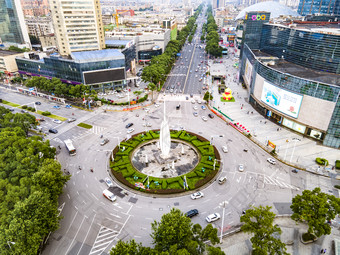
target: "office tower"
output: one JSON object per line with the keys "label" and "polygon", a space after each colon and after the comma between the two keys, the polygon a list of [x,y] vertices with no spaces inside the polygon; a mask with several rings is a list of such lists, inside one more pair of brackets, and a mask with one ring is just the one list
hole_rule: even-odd
{"label": "office tower", "polygon": [[99,0],[86,0],[82,1],[64,0],[50,0],[50,4],[54,28],[55,33],[57,40],[58,47],[60,55],[69,55],[73,52],[83,51],[98,50],[105,48],[105,43],[103,27],[102,23],[100,3]]}
{"label": "office tower", "polygon": [[225,4],[224,0],[214,0],[212,1],[213,3],[213,9],[223,8],[225,5]]}
{"label": "office tower", "polygon": [[22,8],[19,0],[0,0],[0,38],[2,43],[17,44],[26,44],[29,48],[30,42],[26,26],[24,19]]}
{"label": "office tower", "polygon": [[340,0],[325,0],[321,1],[307,0],[300,0],[300,2],[298,8],[298,13],[303,16],[310,14],[320,13],[323,14],[335,14],[339,15],[340,13]]}

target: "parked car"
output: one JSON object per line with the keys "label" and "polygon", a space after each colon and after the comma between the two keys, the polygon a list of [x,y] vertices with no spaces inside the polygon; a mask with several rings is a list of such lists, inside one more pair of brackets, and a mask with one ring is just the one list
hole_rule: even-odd
{"label": "parked car", "polygon": [[223,184],[227,181],[227,177],[225,176],[223,176],[218,179],[218,184],[222,185]]}
{"label": "parked car", "polygon": [[55,106],[52,107],[59,110],[60,108],[60,106],[59,105],[55,105]]}
{"label": "parked car", "polygon": [[61,124],[63,122],[61,120],[55,119],[52,121],[57,124]]}
{"label": "parked car", "polygon": [[129,127],[133,126],[133,123],[128,123],[126,126],[126,128],[131,128]]}
{"label": "parked car", "polygon": [[294,168],[292,171],[294,173],[298,173],[298,170]]}
{"label": "parked car", "polygon": [[109,177],[106,177],[105,180],[106,185],[109,187],[113,187],[113,183]]}
{"label": "parked car", "polygon": [[56,134],[58,133],[58,130],[52,128],[48,130],[50,131],[48,132]]}
{"label": "parked car", "polygon": [[212,120],[214,117],[214,115],[210,113],[208,115]]}
{"label": "parked car", "polygon": [[23,113],[28,113],[28,111],[23,109],[20,111]]}
{"label": "parked car", "polygon": [[102,140],[100,144],[102,146],[103,146],[109,142],[109,139],[106,138]]}
{"label": "parked car", "polygon": [[180,109],[180,105],[177,105],[176,108],[176,110],[179,110]]}
{"label": "parked car", "polygon": [[197,209],[193,209],[185,213],[186,216],[190,218],[197,215],[198,214],[198,210]]}
{"label": "parked car", "polygon": [[193,112],[193,115],[196,117],[198,117],[198,113],[197,112]]}
{"label": "parked car", "polygon": [[204,194],[201,192],[195,192],[197,193],[193,193],[191,196],[191,199],[195,200],[196,199],[203,197],[204,197]]}
{"label": "parked car", "polygon": [[151,127],[152,125],[152,124],[148,122],[148,123],[143,122],[145,123],[141,124],[145,127]]}
{"label": "parked car", "polygon": [[192,108],[197,111],[198,109],[198,107],[196,105]]}
{"label": "parked car", "polygon": [[206,110],[206,107],[203,105],[201,106],[202,110]]}
{"label": "parked car", "polygon": [[206,221],[209,223],[213,222],[219,219],[220,219],[220,214],[218,213],[213,213],[215,214],[211,214],[206,217]]}
{"label": "parked car", "polygon": [[68,118],[68,123],[70,123],[76,121],[76,118],[70,118],[69,120]]}
{"label": "parked car", "polygon": [[202,115],[202,120],[205,121],[209,120],[206,118],[208,117],[203,116]]}
{"label": "parked car", "polygon": [[272,164],[275,165],[276,163],[276,161],[275,160],[271,158],[267,158],[267,161]]}
{"label": "parked car", "polygon": [[38,118],[36,118],[36,120],[42,122],[46,120],[42,117]]}
{"label": "parked car", "polygon": [[127,132],[128,134],[134,132],[134,128],[131,128],[127,130]]}
{"label": "parked car", "polygon": [[69,109],[72,108],[72,107],[73,106],[69,105],[64,106]]}
{"label": "parked car", "polygon": [[243,164],[239,164],[239,169],[237,169],[241,172],[245,171],[244,170],[244,165]]}

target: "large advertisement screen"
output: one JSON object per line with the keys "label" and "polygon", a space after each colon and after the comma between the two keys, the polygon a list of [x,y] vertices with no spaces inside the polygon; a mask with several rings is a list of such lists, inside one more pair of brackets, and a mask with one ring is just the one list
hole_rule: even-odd
{"label": "large advertisement screen", "polygon": [[117,81],[126,79],[125,78],[125,72],[124,68],[114,68],[116,69],[98,70],[94,71],[86,72],[83,73],[84,77],[84,84],[86,85],[91,84],[95,84],[100,83]]}
{"label": "large advertisement screen", "polygon": [[265,81],[264,81],[262,93],[261,97],[261,101],[273,108],[283,113],[292,117],[297,118],[298,116],[302,101],[303,96],[293,93],[283,89],[277,87]]}

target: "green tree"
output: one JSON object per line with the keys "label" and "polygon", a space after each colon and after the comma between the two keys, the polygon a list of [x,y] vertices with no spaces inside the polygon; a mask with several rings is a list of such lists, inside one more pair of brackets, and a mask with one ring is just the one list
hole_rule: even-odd
{"label": "green tree", "polygon": [[292,203],[291,208],[293,212],[291,217],[294,221],[299,222],[307,222],[308,226],[308,233],[317,237],[324,235],[329,235],[331,232],[331,228],[327,222],[335,218],[336,215],[340,213],[340,199],[328,194],[321,192],[321,189],[318,187],[313,190],[304,190],[301,195],[297,195],[292,199]]}
{"label": "green tree", "polygon": [[41,43],[38,37],[34,36],[36,35],[29,34],[29,36],[31,44],[41,44]]}
{"label": "green tree", "polygon": [[155,84],[153,83],[149,83],[147,87],[151,92],[152,90],[152,102],[153,100],[153,93],[156,89],[157,88]]}
{"label": "green tree", "polygon": [[203,98],[203,100],[207,101],[208,102],[213,99],[213,97],[207,90]]}
{"label": "green tree", "polygon": [[244,223],[240,229],[245,232],[254,234],[251,240],[253,247],[253,255],[282,254],[287,255],[285,244],[279,239],[278,235],[281,234],[281,229],[277,225],[273,225],[275,214],[269,210],[272,208],[268,206],[264,207],[261,206],[257,207],[253,207],[246,211],[245,215],[241,216],[240,221]]}
{"label": "green tree", "polygon": [[128,242],[119,241],[115,247],[110,251],[110,255],[157,255],[156,251],[151,248],[147,247],[143,247],[141,243],[136,243],[135,240],[132,240]]}

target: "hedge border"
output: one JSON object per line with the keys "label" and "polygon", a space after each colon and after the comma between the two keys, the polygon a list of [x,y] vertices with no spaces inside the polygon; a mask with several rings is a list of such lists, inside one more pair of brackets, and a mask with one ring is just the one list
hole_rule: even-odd
{"label": "hedge border", "polygon": [[[159,135],[159,129],[157,130],[152,130],[135,134],[128,140],[123,140],[120,144],[121,149],[117,146],[113,149],[112,154],[114,161],[110,160],[110,166],[111,172],[118,181],[131,189],[145,193],[154,194],[173,194],[185,192],[185,191],[198,189],[213,179],[220,170],[220,155],[215,146],[206,144],[210,143],[209,140],[197,134],[183,130],[171,130],[170,132],[173,140],[181,141],[194,147],[199,157],[199,161],[195,167],[188,173],[180,176],[169,178],[159,178],[150,176],[150,189],[145,189],[137,187],[128,180],[135,177],[137,182],[145,183],[147,175],[144,174],[135,169],[131,161],[132,153],[139,147],[146,143],[148,143],[158,139]],[[213,157],[213,158],[218,160],[213,171],[213,161],[203,160],[204,156],[207,159],[209,155]],[[184,175],[187,178],[188,189],[184,189],[183,184]],[[196,146],[191,142],[199,140],[201,142],[201,146]],[[126,150],[122,151],[122,146],[128,147]],[[200,171],[199,167],[205,167]],[[181,138],[185,135],[186,139]],[[146,139],[140,137],[143,135]],[[156,180],[157,185],[154,184]],[[126,161],[128,158],[128,164]],[[169,188],[170,185],[173,188]],[[187,176],[189,173],[190,177]]]}

